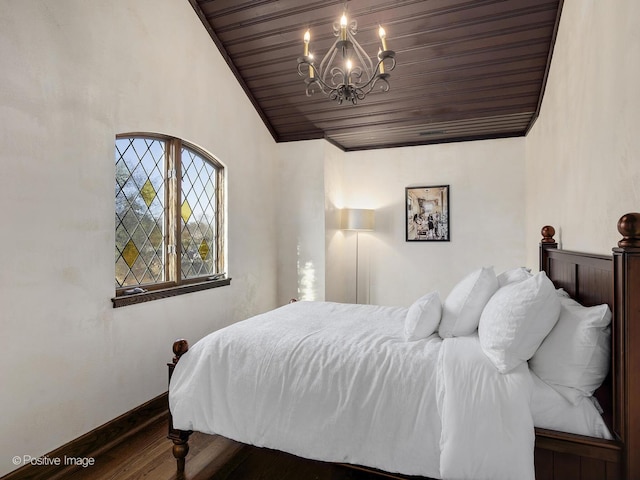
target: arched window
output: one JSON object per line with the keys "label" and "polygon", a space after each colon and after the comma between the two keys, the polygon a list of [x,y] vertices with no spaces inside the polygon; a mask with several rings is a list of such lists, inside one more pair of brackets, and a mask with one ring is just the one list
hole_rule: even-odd
{"label": "arched window", "polygon": [[223,184],[224,167],[211,156],[195,146],[176,138],[142,134],[125,134],[116,136],[115,149],[116,180],[115,185],[115,281],[116,293],[114,307],[230,283],[224,276]]}

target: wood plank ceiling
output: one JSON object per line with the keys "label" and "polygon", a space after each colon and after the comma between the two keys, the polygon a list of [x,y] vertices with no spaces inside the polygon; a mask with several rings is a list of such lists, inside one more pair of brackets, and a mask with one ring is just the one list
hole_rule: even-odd
{"label": "wood plank ceiling", "polygon": [[[325,138],[345,151],[525,135],[537,117],[544,90],[563,0],[352,0],[348,1],[256,0],[188,0],[223,55],[276,141],[281,142]],[[339,105],[320,93],[306,97],[304,80],[297,73],[297,58],[303,54],[303,34],[309,28],[312,35],[311,52],[322,58],[334,41],[333,24],[339,20],[345,6],[349,17],[358,23],[357,40],[372,57],[378,53],[378,26],[383,25],[387,33],[388,48],[396,52],[397,67],[391,72],[389,93],[374,91],[356,105],[348,103]]]}

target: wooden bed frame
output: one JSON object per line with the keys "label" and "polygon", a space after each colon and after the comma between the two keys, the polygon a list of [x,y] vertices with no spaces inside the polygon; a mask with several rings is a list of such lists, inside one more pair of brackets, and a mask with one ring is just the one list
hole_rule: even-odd
{"label": "wooden bed frame", "polygon": [[[640,480],[640,212],[623,215],[618,223],[618,230],[623,237],[611,256],[599,255],[560,250],[553,237],[555,230],[549,226],[543,227],[540,248],[540,267],[558,288],[562,287],[574,298],[585,306],[607,303],[613,311],[611,373],[595,394],[604,410],[604,418],[615,440],[607,440],[536,428],[535,460],[536,480]],[[177,461],[178,476],[183,475],[190,432],[174,429],[170,415],[168,438],[173,441],[173,454]],[[173,345],[174,359],[169,365],[169,379],[175,366],[188,347],[186,340],[178,340]],[[394,474],[394,479],[402,477]]]}

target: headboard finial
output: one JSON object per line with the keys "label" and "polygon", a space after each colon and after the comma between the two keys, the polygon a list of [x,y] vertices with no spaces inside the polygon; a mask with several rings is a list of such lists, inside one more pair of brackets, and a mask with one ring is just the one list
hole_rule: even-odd
{"label": "headboard finial", "polygon": [[541,241],[541,243],[555,243],[555,241],[553,237],[555,234],[555,230],[553,226],[547,225],[548,226],[544,226],[541,230],[541,233],[543,237]]}
{"label": "headboard finial", "polygon": [[174,342],[172,349],[174,354],[173,363],[176,364],[179,360],[182,355],[188,351],[189,347],[188,342],[184,339],[179,339]]}
{"label": "headboard finial", "polygon": [[620,218],[617,225],[618,231],[624,237],[618,242],[618,246],[622,248],[627,247],[640,247],[640,213],[627,213]]}

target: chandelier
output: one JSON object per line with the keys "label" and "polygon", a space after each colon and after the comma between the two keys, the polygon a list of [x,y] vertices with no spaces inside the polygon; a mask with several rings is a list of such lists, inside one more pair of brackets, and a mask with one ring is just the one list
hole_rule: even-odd
{"label": "chandelier", "polygon": [[357,23],[354,19],[349,23],[345,11],[339,22],[333,24],[334,34],[337,38],[318,66],[309,50],[310,38],[309,29],[304,35],[304,55],[298,58],[298,74],[304,78],[306,86],[306,95],[310,96],[318,90],[340,104],[346,101],[355,104],[373,90],[377,84],[383,92],[389,91],[390,86],[388,80],[390,71],[395,68],[395,52],[387,48],[385,30],[380,26],[378,31],[381,44],[376,59],[372,60],[355,38],[357,31]]}

